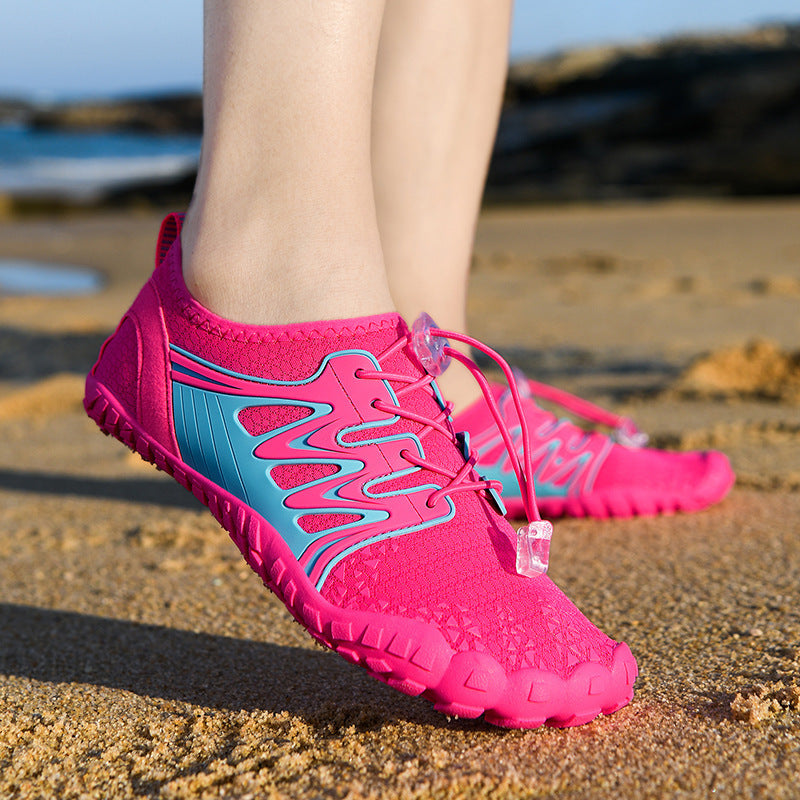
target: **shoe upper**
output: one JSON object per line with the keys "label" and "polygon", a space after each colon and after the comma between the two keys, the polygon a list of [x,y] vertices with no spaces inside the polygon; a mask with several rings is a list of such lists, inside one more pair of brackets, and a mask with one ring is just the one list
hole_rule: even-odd
{"label": "shoe upper", "polygon": [[[564,418],[560,418],[539,406],[532,399],[522,399],[531,441],[531,450],[537,499],[567,496],[591,491],[601,469],[613,450],[613,443],[609,437],[595,432],[586,431]],[[457,429],[469,431],[471,445],[478,457],[479,471],[488,477],[499,480],[503,485],[503,498],[519,497],[520,490],[501,436],[482,398],[455,418]],[[493,393],[517,447],[521,449],[521,428],[511,399],[503,386],[492,383]]]}
{"label": "shoe upper", "polygon": [[[535,666],[566,678],[575,665],[589,660],[609,666],[616,643],[592,625],[546,576],[530,578],[516,574],[514,531],[486,497],[474,472],[455,480],[466,460],[438,392],[404,341],[409,330],[398,315],[282,326],[253,326],[231,323],[203,308],[190,295],[181,276],[179,218],[168,218],[159,241],[156,270],[103,348],[92,375],[109,390],[149,435],[182,461],[252,507],[280,533],[319,592],[338,607],[409,617],[437,625],[453,649],[487,652],[509,671]],[[406,451],[424,464],[407,461]]]}
{"label": "shoe upper", "polygon": [[[656,513],[662,510],[697,510],[721,499],[731,487],[735,478],[726,457],[717,451],[674,452],[622,443],[599,431],[587,430],[539,406],[532,396],[522,400],[530,437],[536,495],[542,509],[547,513],[577,513],[601,517]],[[455,428],[468,432],[477,458],[477,468],[485,477],[502,481],[504,498],[514,514],[520,511],[520,490],[502,439],[483,400],[479,400],[454,419]],[[502,386],[493,383],[492,390],[517,447],[521,450],[521,431],[517,415],[508,393]]]}

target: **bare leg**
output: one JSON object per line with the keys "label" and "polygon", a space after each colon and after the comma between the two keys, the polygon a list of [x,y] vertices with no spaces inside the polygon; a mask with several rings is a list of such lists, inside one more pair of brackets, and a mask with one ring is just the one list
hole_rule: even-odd
{"label": "bare leg", "polygon": [[[373,171],[379,227],[392,295],[401,314],[411,322],[422,310],[428,311],[440,326],[466,331],[466,290],[476,222],[491,149],[496,130],[507,67],[512,0],[387,0],[378,56],[373,107]],[[446,397],[461,407],[477,397],[477,387],[464,371],[453,367],[438,380]]]}
{"label": "bare leg", "polygon": [[188,286],[198,300],[220,315],[247,323],[274,324],[356,316],[393,310],[393,303],[387,285],[375,211],[370,162],[370,132],[373,79],[384,4],[376,0],[349,0],[345,2],[301,3],[294,0],[207,0],[205,5],[204,112],[205,133],[198,179],[183,234],[184,270]]}

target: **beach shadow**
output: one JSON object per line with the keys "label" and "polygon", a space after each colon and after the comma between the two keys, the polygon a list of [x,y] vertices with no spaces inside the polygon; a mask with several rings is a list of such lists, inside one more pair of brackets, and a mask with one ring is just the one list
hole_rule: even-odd
{"label": "beach shadow", "polygon": [[33,380],[64,372],[87,373],[94,363],[102,344],[111,332],[63,333],[47,333],[0,326],[0,378]]}
{"label": "beach shadow", "polygon": [[0,489],[38,494],[67,495],[143,503],[189,510],[199,510],[205,508],[194,496],[172,480],[124,478],[108,478],[84,477],[45,472],[13,470],[0,468]]}
{"label": "beach shadow", "polygon": [[[654,394],[669,386],[681,372],[681,366],[658,357],[636,358],[618,356],[614,354],[576,348],[562,347],[534,348],[517,346],[499,348],[502,356],[513,366],[519,368],[531,378],[542,381],[557,381],[566,377],[601,379],[597,386],[616,400],[622,400],[634,394],[638,396]],[[475,352],[475,360],[484,370],[497,371],[497,366],[493,360],[479,352]]]}
{"label": "beach shadow", "polygon": [[90,615],[12,604],[0,604],[0,673],[51,683],[78,683],[128,691],[139,695],[235,712],[259,710],[300,716],[325,736],[336,736],[341,728],[352,725],[361,730],[376,730],[396,720],[452,729],[483,727],[480,721],[449,722],[422,700],[404,696],[378,682],[331,652],[207,634]]}
{"label": "beach shadow", "polygon": [[718,690],[695,691],[692,696],[683,699],[682,706],[687,713],[696,717],[716,723],[732,720],[731,703],[735,696],[735,693]]}

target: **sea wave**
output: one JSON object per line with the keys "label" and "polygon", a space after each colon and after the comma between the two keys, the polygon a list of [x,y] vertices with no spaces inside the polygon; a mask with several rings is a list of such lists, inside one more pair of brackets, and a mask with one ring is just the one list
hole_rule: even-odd
{"label": "sea wave", "polygon": [[5,163],[0,166],[0,193],[29,197],[62,197],[76,200],[91,201],[120,188],[141,183],[168,182],[190,174],[197,168],[197,156],[168,154],[151,156],[79,158],[39,158],[13,163]]}
{"label": "sea wave", "polygon": [[19,197],[56,198],[91,202],[113,191],[140,184],[168,183],[189,174],[196,168],[199,158],[200,140],[198,136],[180,135],[158,135],[111,131],[43,131],[7,123],[0,125],[0,193]]}

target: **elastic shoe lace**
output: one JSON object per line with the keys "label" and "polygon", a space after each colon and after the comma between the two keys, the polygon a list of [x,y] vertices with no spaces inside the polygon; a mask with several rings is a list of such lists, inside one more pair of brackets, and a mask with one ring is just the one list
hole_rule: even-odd
{"label": "elastic shoe lace", "polygon": [[[527,378],[520,370],[512,369],[521,395],[525,399],[535,402],[535,398],[541,399],[559,406],[575,416],[591,423],[612,429],[612,439],[618,443],[631,448],[642,448],[648,443],[648,435],[639,429],[630,417],[616,414],[591,402],[559,388]],[[543,413],[548,413],[556,424],[562,422],[556,416],[542,409]]]}
{"label": "elastic shoe lace", "polygon": [[[541,518],[536,503],[530,437],[522,406],[522,398],[515,375],[508,363],[495,351],[467,335],[439,329],[428,315],[423,313],[415,322],[410,331],[376,358],[381,365],[400,349],[409,347],[425,371],[423,377],[415,378],[405,374],[381,371],[359,370],[357,376],[363,379],[384,380],[401,385],[394,391],[399,402],[404,395],[429,386],[448,366],[451,358],[463,364],[476,380],[497,425],[519,484],[528,524],[518,529],[516,567],[519,574],[532,577],[547,572],[552,524]],[[465,465],[455,473],[405,450],[401,454],[409,463],[429,470],[447,479],[449,483],[434,491],[426,502],[432,507],[440,497],[463,491],[487,491],[494,500],[503,485],[498,481],[474,477],[475,459],[464,445]],[[471,346],[494,360],[503,372],[520,421],[522,444],[521,458],[489,384],[481,369],[472,359],[449,345],[448,338]],[[376,400],[372,405],[377,409],[418,423],[423,426],[417,435],[420,440],[435,430],[455,444],[460,444],[451,423],[452,403],[443,403],[439,414],[434,417],[419,414],[398,404],[391,404]]]}
{"label": "elastic shoe lace", "polygon": [[[400,454],[409,464],[426,469],[447,479],[448,483],[430,494],[425,503],[430,507],[434,507],[441,497],[464,491],[500,491],[502,485],[499,481],[480,478],[476,480],[472,479],[475,457],[465,453],[465,463],[462,468],[454,472],[419,456],[405,448]],[[437,431],[455,444],[459,445],[449,421],[453,407],[449,401],[443,405],[439,414],[432,418],[399,405],[376,400],[371,405],[379,411],[415,422],[423,426],[416,434],[420,442],[433,431]],[[434,380],[434,375],[427,372],[418,379],[406,374],[360,369],[356,372],[356,378],[382,380],[392,383],[398,402],[405,396],[429,386]],[[376,358],[381,365],[399,350],[410,344],[407,336],[401,338]]]}

